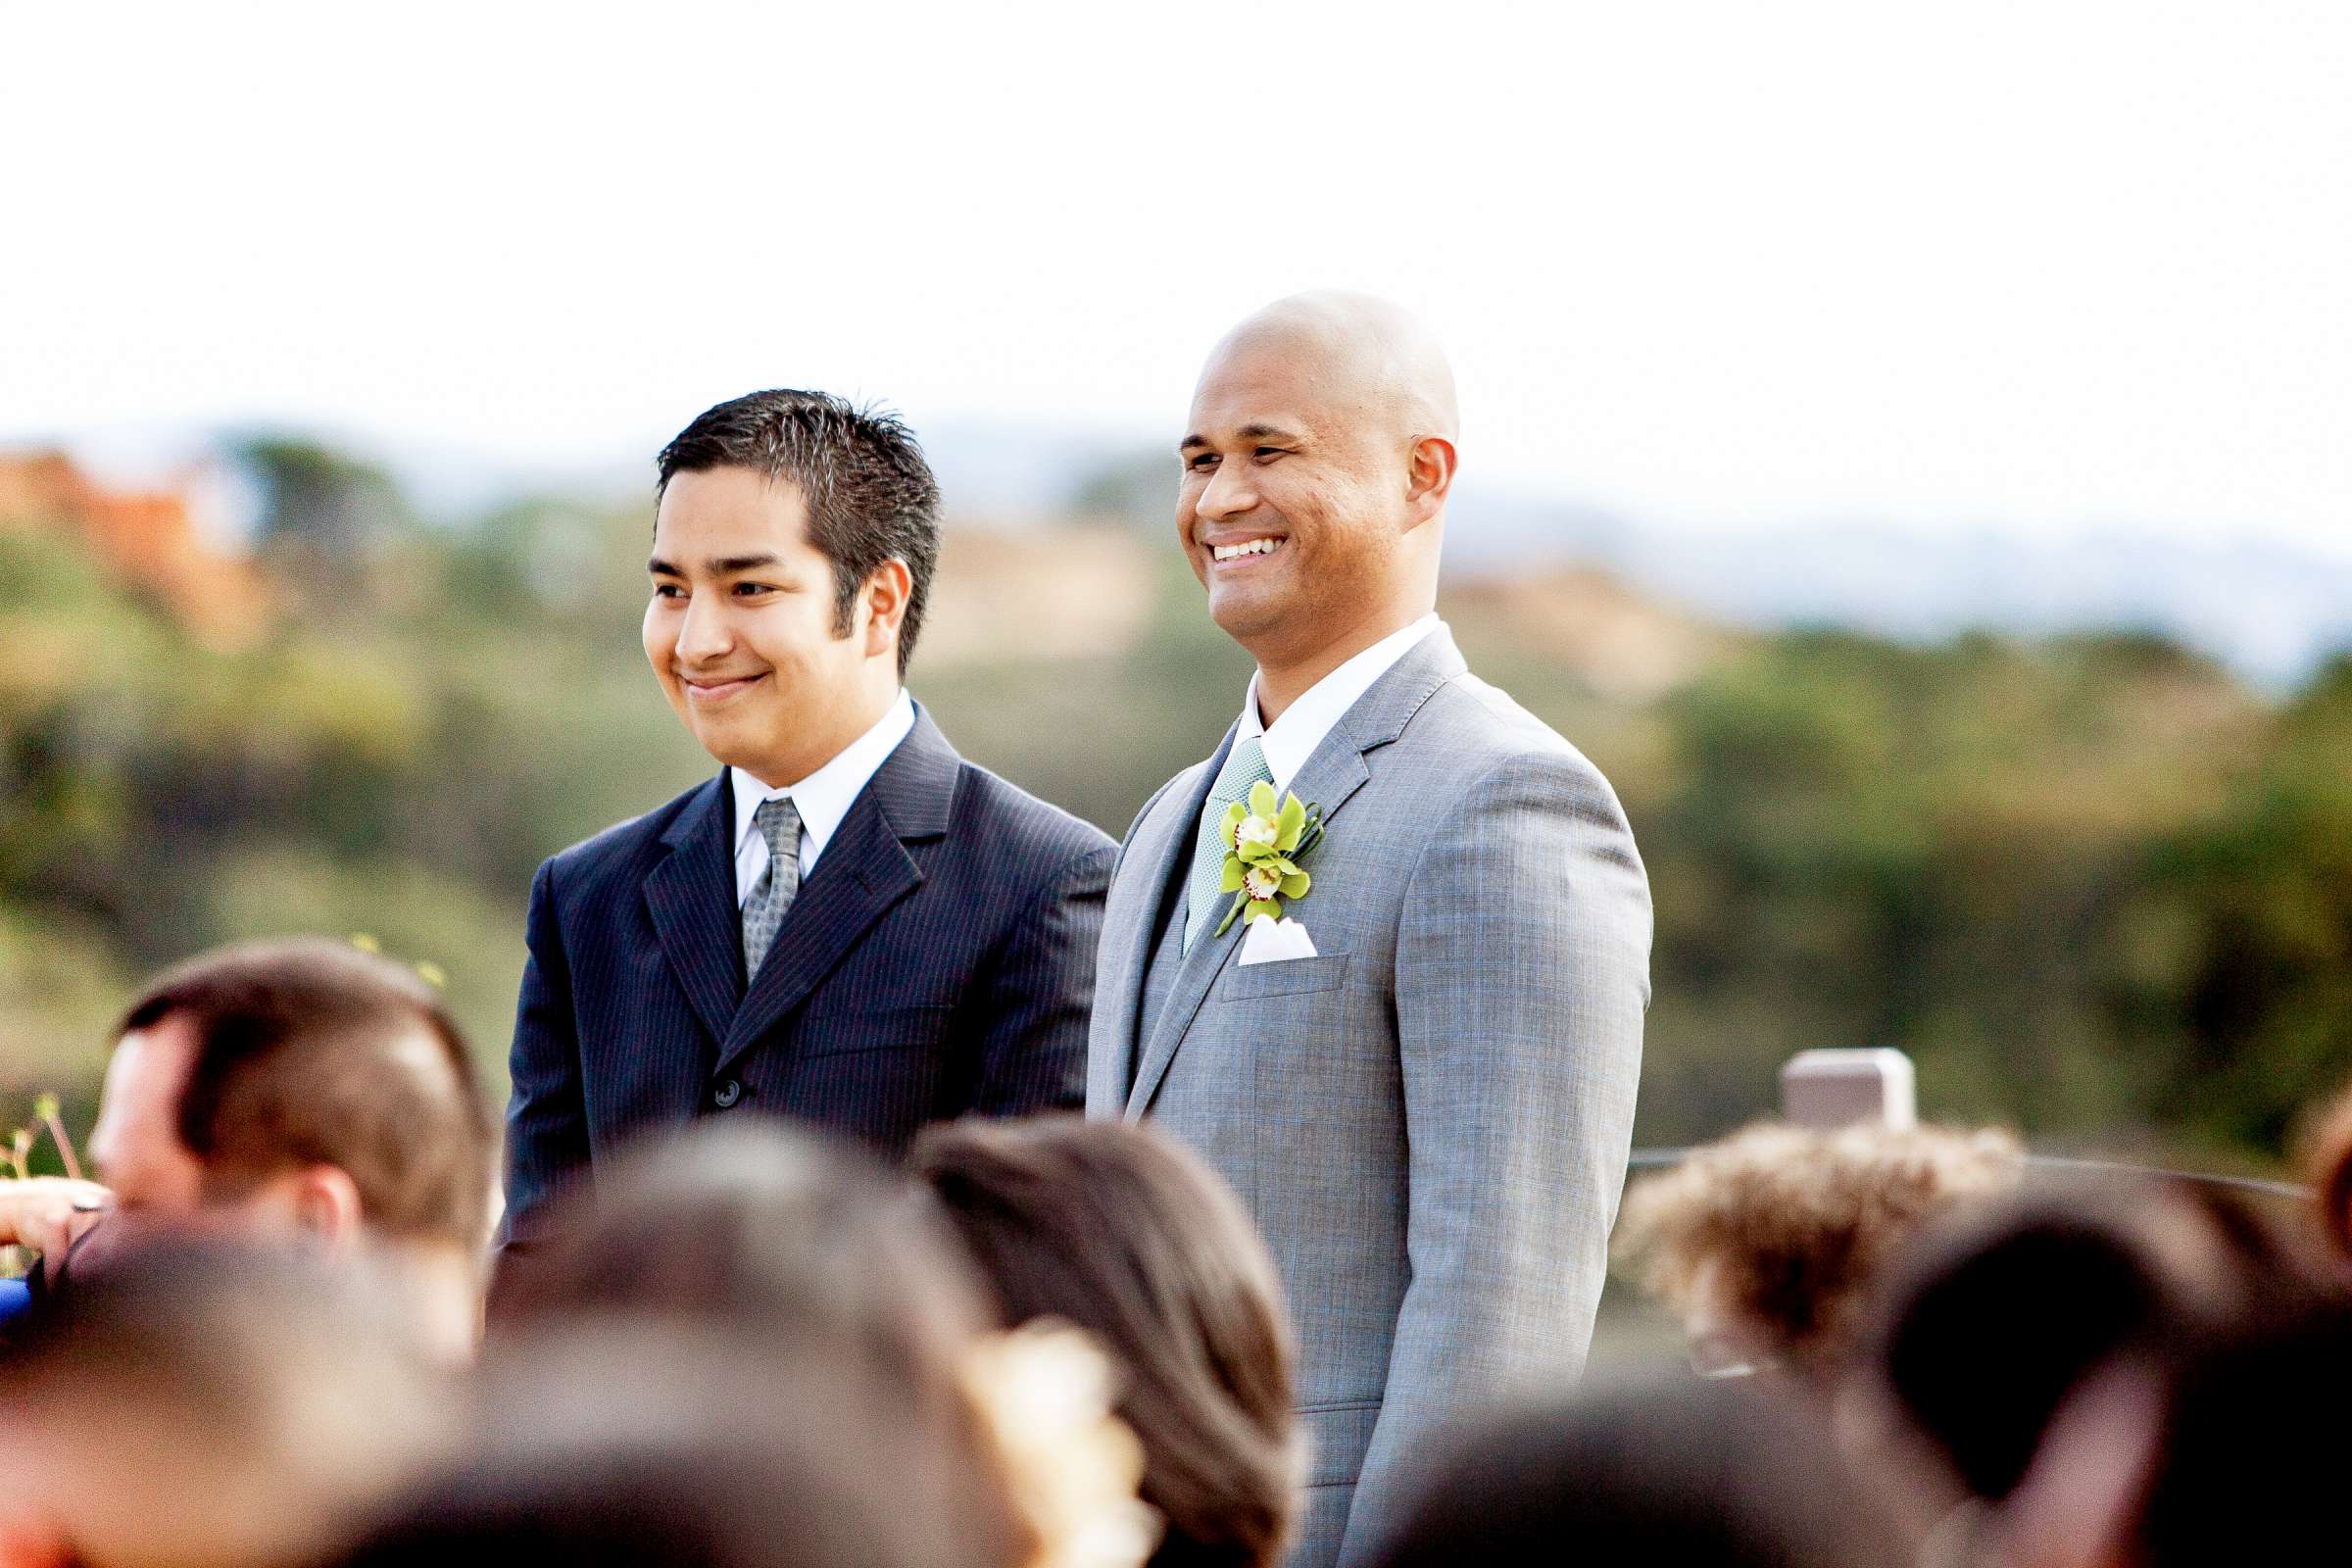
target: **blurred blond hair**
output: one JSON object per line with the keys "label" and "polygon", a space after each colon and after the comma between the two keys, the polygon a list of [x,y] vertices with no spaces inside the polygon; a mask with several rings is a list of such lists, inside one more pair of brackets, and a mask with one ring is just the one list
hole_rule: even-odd
{"label": "blurred blond hair", "polygon": [[1834,1368],[1854,1347],[1884,1266],[1919,1232],[1962,1207],[2009,1195],[2023,1182],[2024,1149],[2015,1135],[2001,1129],[1893,1128],[1863,1123],[1825,1131],[1766,1122],[1690,1152],[1675,1169],[1638,1178],[1629,1188],[1612,1248],[1617,1264],[1642,1288],[1688,1319],[1703,1285],[1799,1369],[1818,1374]]}

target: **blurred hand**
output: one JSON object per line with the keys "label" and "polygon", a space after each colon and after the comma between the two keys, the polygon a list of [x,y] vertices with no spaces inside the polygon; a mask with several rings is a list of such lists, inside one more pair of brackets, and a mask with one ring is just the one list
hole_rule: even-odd
{"label": "blurred hand", "polygon": [[104,1216],[114,1202],[110,1191],[97,1183],[59,1177],[36,1177],[20,1180],[0,1180],[0,1245],[16,1244],[41,1253],[46,1267],[53,1269],[63,1262],[74,1242]]}

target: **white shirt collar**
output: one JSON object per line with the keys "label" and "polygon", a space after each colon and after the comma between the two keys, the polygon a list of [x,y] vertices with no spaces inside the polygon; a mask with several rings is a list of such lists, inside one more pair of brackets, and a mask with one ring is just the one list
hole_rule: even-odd
{"label": "white shirt collar", "polygon": [[1258,737],[1276,789],[1285,790],[1341,717],[1411,649],[1444,624],[1434,611],[1351,657],[1298,698],[1270,727],[1263,726],[1258,706],[1258,675],[1251,675],[1236,739]]}
{"label": "white shirt collar", "polygon": [[[772,788],[738,766],[729,768],[735,814],[734,848],[740,876],[747,856],[758,862],[751,873],[754,884],[766,865],[765,840],[756,831],[756,809],[768,799],[785,798],[792,800],[803,827],[800,859],[804,876],[810,869],[874,773],[911,731],[916,717],[910,697],[902,689],[897,699],[873,727],[798,784]],[[738,893],[748,895],[748,883]]]}

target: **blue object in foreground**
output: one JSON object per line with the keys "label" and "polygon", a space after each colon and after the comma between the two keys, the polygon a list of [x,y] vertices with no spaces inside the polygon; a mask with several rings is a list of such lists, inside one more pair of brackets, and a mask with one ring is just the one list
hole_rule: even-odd
{"label": "blue object in foreground", "polygon": [[24,1311],[30,1305],[30,1291],[25,1281],[18,1279],[0,1279],[0,1324],[5,1324]]}

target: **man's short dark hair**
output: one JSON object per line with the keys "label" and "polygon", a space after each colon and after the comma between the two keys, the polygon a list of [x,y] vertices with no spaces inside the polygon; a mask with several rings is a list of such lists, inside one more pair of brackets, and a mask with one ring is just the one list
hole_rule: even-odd
{"label": "man's short dark hair", "polygon": [[939,550],[939,489],[914,434],[898,416],[876,405],[861,409],[824,392],[772,388],[719,403],[698,416],[659,454],[658,499],[676,473],[740,466],[794,484],[806,504],[809,544],[829,561],[835,581],[835,636],[848,636],[856,598],[874,570],[890,558],[904,562],[911,577],[911,589],[899,631],[898,662],[903,678],[917,639]]}
{"label": "man's short dark hair", "polygon": [[180,1016],[191,1025],[197,1047],[176,1113],[179,1139],[204,1167],[207,1195],[229,1200],[285,1170],[322,1163],[344,1170],[357,1188],[364,1222],[385,1237],[478,1246],[487,1224],[494,1129],[463,1037],[435,989],[408,968],[332,940],[308,938],[234,945],[203,954],[160,975],[122,1017],[117,1037]]}

